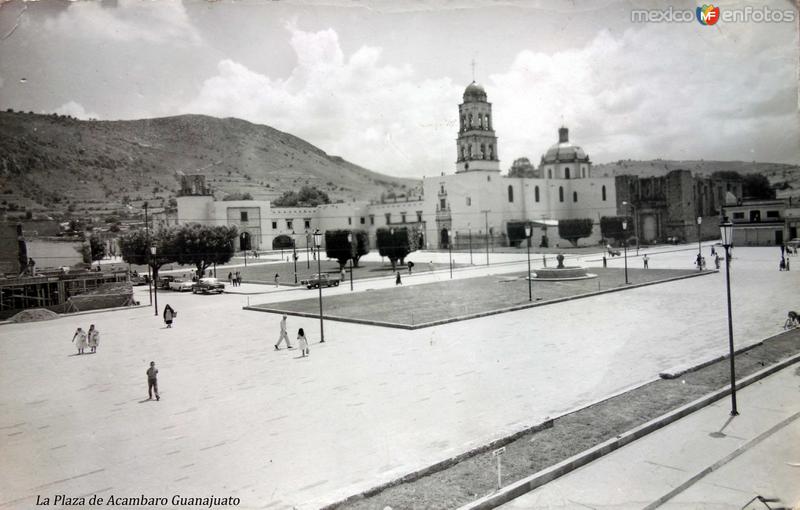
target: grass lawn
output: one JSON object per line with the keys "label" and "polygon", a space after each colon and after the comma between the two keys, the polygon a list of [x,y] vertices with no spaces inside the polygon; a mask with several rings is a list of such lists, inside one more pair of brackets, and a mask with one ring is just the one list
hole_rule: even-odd
{"label": "grass lawn", "polygon": [[[373,321],[390,325],[416,326],[461,317],[466,318],[529,303],[527,275],[523,272],[455,280],[410,286],[405,286],[327,297],[324,301],[324,313],[326,318],[332,319]],[[547,301],[625,286],[623,269],[591,268],[590,272],[599,276],[592,279],[565,281],[532,281],[533,301]],[[700,273],[691,270],[629,269],[629,280],[633,285]],[[308,299],[251,306],[252,308],[291,313],[318,314],[318,303],[316,295]]]}

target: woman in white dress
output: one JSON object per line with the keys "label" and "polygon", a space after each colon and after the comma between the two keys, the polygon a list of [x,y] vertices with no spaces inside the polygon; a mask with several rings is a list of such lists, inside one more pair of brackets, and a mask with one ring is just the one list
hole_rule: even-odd
{"label": "woman in white dress", "polygon": [[86,348],[87,342],[87,336],[85,332],[79,327],[73,337],[72,341],[76,343],[77,350],[79,355],[84,353],[84,349]]}
{"label": "woman in white dress", "polygon": [[99,331],[96,329],[94,324],[91,324],[88,333],[88,345],[91,349],[91,353],[95,353],[97,348],[99,344]]}

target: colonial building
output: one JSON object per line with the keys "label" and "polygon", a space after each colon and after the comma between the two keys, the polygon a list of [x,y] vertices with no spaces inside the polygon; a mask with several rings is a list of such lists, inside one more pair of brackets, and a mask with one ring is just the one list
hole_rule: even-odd
{"label": "colonial building", "polygon": [[558,140],[542,157],[538,177],[509,177],[500,174],[497,139],[493,130],[492,106],[483,87],[473,82],[465,89],[459,109],[460,120],[457,141],[456,172],[423,179],[424,210],[423,219],[428,228],[429,247],[443,249],[452,243],[463,248],[467,242],[507,245],[514,240],[509,237],[509,226],[530,223],[534,225],[533,242],[535,246],[568,246],[569,242],[559,238],[556,227],[560,219],[590,218],[595,225],[592,234],[580,243],[593,244],[600,240],[599,219],[603,216],[617,214],[614,178],[592,177],[591,161],[582,148],[570,142],[568,129],[562,126],[558,131]]}

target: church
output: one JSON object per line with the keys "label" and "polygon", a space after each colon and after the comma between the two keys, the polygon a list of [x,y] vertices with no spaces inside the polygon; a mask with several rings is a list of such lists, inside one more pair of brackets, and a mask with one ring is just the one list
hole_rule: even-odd
{"label": "church", "polygon": [[570,142],[569,131],[566,127],[559,128],[557,141],[542,155],[537,177],[511,177],[501,174],[498,141],[493,128],[492,106],[483,87],[474,81],[465,88],[459,110],[459,129],[456,143],[457,155],[455,172],[422,180],[429,248],[464,248],[468,244],[505,246],[519,242],[519,232],[524,224],[533,225],[532,246],[568,247],[572,244],[558,236],[558,221],[565,219],[591,219],[594,226],[590,236],[579,241],[583,246],[600,242],[600,217],[617,215],[615,177],[593,177],[590,158],[581,147]]}

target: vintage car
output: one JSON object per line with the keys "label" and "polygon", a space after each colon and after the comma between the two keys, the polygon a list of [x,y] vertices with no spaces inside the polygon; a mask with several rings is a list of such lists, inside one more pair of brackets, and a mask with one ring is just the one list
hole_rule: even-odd
{"label": "vintage car", "polygon": [[162,276],[159,276],[158,281],[158,288],[160,289],[169,290],[169,284],[175,280],[175,276],[171,275],[166,275]]}
{"label": "vintage car", "polygon": [[143,285],[147,285],[150,281],[150,277],[145,274],[131,273],[129,276],[130,281],[133,286]]}
{"label": "vintage car", "polygon": [[202,278],[192,286],[192,292],[196,294],[197,293],[223,293],[224,291],[225,285],[216,278]]}
{"label": "vintage car", "polygon": [[168,283],[168,289],[177,291],[181,292],[194,290],[193,289],[194,282],[190,280],[181,278],[177,278]]}
{"label": "vintage car", "polygon": [[308,289],[320,287],[324,287],[339,286],[340,280],[335,277],[331,277],[327,274],[315,274],[309,278],[300,281],[301,285],[305,285]]}

